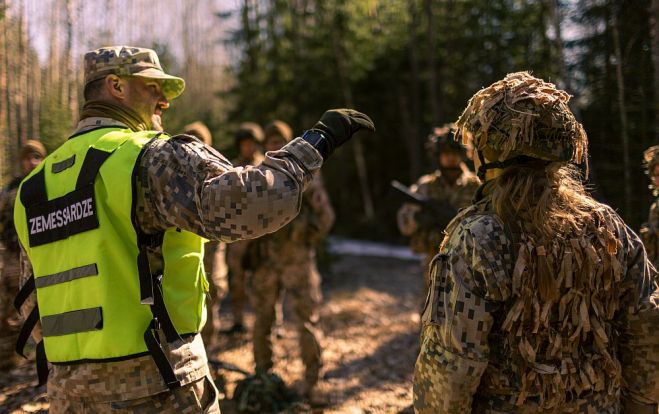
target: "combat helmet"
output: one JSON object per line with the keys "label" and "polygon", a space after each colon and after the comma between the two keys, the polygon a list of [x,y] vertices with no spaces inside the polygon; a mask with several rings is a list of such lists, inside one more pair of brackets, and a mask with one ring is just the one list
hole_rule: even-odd
{"label": "combat helmet", "polygon": [[261,127],[257,124],[253,122],[245,122],[241,123],[238,129],[235,134],[234,144],[237,148],[243,140],[250,139],[254,140],[257,143],[262,143],[264,138],[263,131]]}
{"label": "combat helmet", "polygon": [[[654,168],[659,164],[659,145],[655,145],[645,150],[643,154],[643,159],[646,173],[652,180]],[[659,188],[657,188],[653,179],[652,182],[649,186],[655,196],[659,196]]]}
{"label": "combat helmet", "polygon": [[453,138],[457,128],[453,122],[449,124],[446,124],[441,127],[435,127],[429,135],[428,135],[425,146],[427,151],[436,157],[443,151],[454,151],[459,153],[464,157],[466,153],[466,143],[462,143],[461,141],[457,141]]}
{"label": "combat helmet", "polygon": [[[533,160],[542,160],[552,162],[571,162],[579,164],[587,161],[587,135],[581,124],[575,118],[568,106],[570,95],[553,84],[532,76],[527,72],[510,73],[503,79],[479,91],[470,99],[466,108],[457,121],[456,138],[465,141],[472,135],[476,153],[481,163],[478,174],[483,181],[487,169],[500,168]],[[490,162],[485,164],[486,157]]]}
{"label": "combat helmet", "polygon": [[280,120],[276,120],[268,124],[265,128],[265,136],[264,141],[267,141],[269,137],[277,136],[281,136],[286,142],[290,142],[293,138],[293,134],[292,130],[288,124]]}

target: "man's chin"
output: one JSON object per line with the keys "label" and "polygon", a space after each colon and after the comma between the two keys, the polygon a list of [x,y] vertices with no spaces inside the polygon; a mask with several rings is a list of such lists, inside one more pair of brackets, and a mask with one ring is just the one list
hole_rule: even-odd
{"label": "man's chin", "polygon": [[162,120],[160,115],[154,114],[153,114],[151,118],[151,129],[157,131],[163,131],[164,129],[162,125]]}

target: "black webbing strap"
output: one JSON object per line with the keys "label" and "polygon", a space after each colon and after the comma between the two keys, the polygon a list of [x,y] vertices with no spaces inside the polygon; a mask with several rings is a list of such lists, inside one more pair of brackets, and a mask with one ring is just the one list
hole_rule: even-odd
{"label": "black webbing strap", "polygon": [[159,323],[159,328],[162,329],[168,343],[171,343],[182,339],[178,333],[169,315],[164,301],[162,289],[162,275],[154,277],[154,303],[151,307],[151,310],[154,317]]}
{"label": "black webbing strap", "polygon": [[521,155],[502,161],[495,161],[487,163],[485,162],[485,158],[482,150],[478,149],[477,154],[480,164],[477,175],[482,182],[486,181],[485,177],[487,170],[492,169],[503,169],[510,166],[517,165],[533,163],[548,163],[547,161],[523,155]]}
{"label": "black webbing strap", "polygon": [[48,202],[45,183],[45,171],[43,168],[24,182],[21,188],[20,195],[21,202],[25,206],[44,203]]}
{"label": "black webbing strap", "polygon": [[20,313],[22,306],[29,297],[35,290],[36,287],[34,275],[31,275],[30,277],[21,288],[15,298],[13,304],[15,309]]}
{"label": "black webbing strap", "polygon": [[49,372],[48,364],[43,340],[36,345],[36,364],[38,379],[38,383],[37,387],[41,386],[47,383]]}
{"label": "black webbing strap", "polygon": [[38,304],[33,309],[22,326],[17,339],[15,348],[16,352],[24,358],[26,358],[24,351],[25,346],[30,337],[32,331],[36,325],[39,320],[39,315]]}
{"label": "black webbing strap", "polygon": [[167,358],[158,337],[159,321],[154,317],[144,334],[144,341],[160,373],[168,388],[171,390],[181,387],[181,383],[177,379],[175,375],[174,370]]}
{"label": "black webbing strap", "polygon": [[76,184],[76,189],[80,189],[88,185],[93,185],[95,178],[104,162],[113,154],[113,151],[110,152],[97,149],[92,147],[88,149],[79,173]]}

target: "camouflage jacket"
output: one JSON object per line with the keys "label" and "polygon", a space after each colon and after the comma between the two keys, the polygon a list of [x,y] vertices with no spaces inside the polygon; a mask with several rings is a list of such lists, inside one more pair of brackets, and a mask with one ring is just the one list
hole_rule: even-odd
{"label": "camouflage jacket", "polygon": [[[150,234],[160,232],[172,227],[188,230],[211,240],[232,241],[245,238],[254,238],[282,227],[297,215],[303,192],[322,163],[322,156],[304,140],[296,139],[279,151],[270,152],[261,165],[256,167],[235,167],[217,151],[191,136],[182,135],[166,140],[154,140],[145,149],[140,161],[137,191],[136,218],[141,229]],[[140,398],[168,390],[150,355],[124,361],[67,365],[54,365],[48,384],[49,394],[55,398],[72,398],[93,401],[114,401]],[[170,345],[168,358],[183,386],[208,375],[207,359],[200,334]],[[118,125],[117,121],[105,118],[88,118],[79,123],[76,133],[105,125]],[[31,274],[31,265],[23,252],[22,269],[22,284]],[[26,316],[34,305],[34,298],[22,308],[22,314]],[[34,336],[39,341],[40,335],[36,329]]]}
{"label": "camouflage jacket", "polygon": [[648,221],[641,226],[640,235],[644,244],[649,258],[654,265],[655,269],[659,269],[659,198],[650,206]]}
{"label": "camouflage jacket", "polygon": [[[457,210],[470,205],[475,192],[480,184],[479,179],[462,163],[461,167],[463,172],[453,185],[445,179],[439,170],[421,177],[415,184],[410,187],[411,191],[424,197],[424,198],[442,202],[446,202]],[[413,250],[418,253],[422,253],[433,256],[437,253],[439,245],[443,237],[443,228],[427,228],[419,224],[415,216],[420,207],[406,202],[399,210],[397,216],[398,228],[403,235],[411,237],[410,243]]]}
{"label": "camouflage jacket", "polygon": [[[545,306],[536,302],[537,295],[531,288],[538,278],[531,273],[545,252],[529,238],[512,232],[491,209],[486,199],[460,213],[447,229],[447,235],[440,251],[431,264],[431,286],[422,317],[421,349],[415,366],[414,383],[414,407],[417,414],[464,413],[525,413],[548,412],[575,413],[618,413],[621,395],[634,402],[648,404],[659,401],[659,335],[659,292],[656,288],[656,273],[649,263],[640,240],[611,209],[603,205],[593,213],[604,236],[601,243],[581,243],[591,235],[557,243],[571,252],[551,277],[558,281],[559,304]],[[581,267],[589,258],[600,264],[595,267]]]}

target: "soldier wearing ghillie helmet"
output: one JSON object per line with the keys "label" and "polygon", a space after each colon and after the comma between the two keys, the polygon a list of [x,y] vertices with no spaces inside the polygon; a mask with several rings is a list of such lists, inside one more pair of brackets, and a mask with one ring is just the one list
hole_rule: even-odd
{"label": "soldier wearing ghillie helmet", "polygon": [[[641,226],[640,235],[645,245],[649,258],[653,263],[655,268],[659,268],[659,198],[657,198],[650,208],[649,212],[648,221]],[[643,154],[644,164],[646,168],[646,174],[651,178],[651,183],[649,187],[655,197],[659,197],[659,145],[648,148]]]}
{"label": "soldier wearing ghillie helmet", "polygon": [[479,179],[470,171],[464,162],[466,151],[466,146],[454,140],[453,135],[456,125],[448,124],[434,129],[427,139],[426,148],[438,165],[434,172],[422,176],[410,188],[411,192],[428,201],[424,208],[418,204],[406,203],[397,211],[397,223],[401,234],[410,237],[410,243],[412,250],[424,256],[423,263],[425,285],[428,285],[427,271],[430,260],[437,252],[442,239],[445,226],[455,215],[459,209],[468,206],[471,202],[473,196],[480,183]]}
{"label": "soldier wearing ghillie helmet", "polygon": [[656,368],[659,320],[656,274],[639,239],[611,208],[594,200],[585,191],[577,165],[587,161],[587,135],[568,107],[569,94],[525,72],[514,73],[474,94],[458,121],[457,138],[473,136],[475,166],[484,182],[471,206],[461,211],[448,226],[439,253],[431,263],[431,287],[422,318],[422,342],[414,373],[414,405],[416,413],[583,413],[657,413],[659,372]]}

